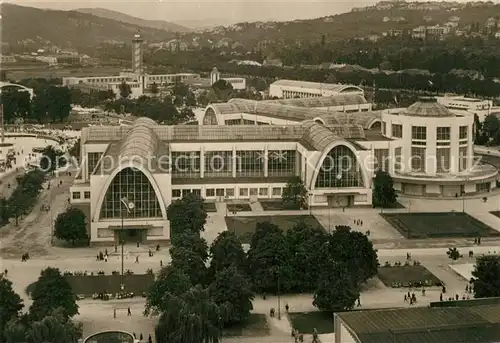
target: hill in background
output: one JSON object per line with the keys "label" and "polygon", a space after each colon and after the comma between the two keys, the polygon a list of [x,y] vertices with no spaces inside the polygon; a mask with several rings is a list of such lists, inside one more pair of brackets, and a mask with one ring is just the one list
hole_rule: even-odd
{"label": "hill in background", "polygon": [[1,41],[13,45],[22,44],[29,40],[53,44],[62,47],[70,47],[78,49],[93,46],[108,41],[129,42],[138,29],[145,40],[156,41],[168,40],[176,37],[174,33],[162,30],[130,24],[89,14],[73,11],[46,10],[9,4],[0,4],[0,10],[2,17],[1,28],[2,34]]}
{"label": "hill in background", "polygon": [[110,10],[101,8],[82,8],[80,9],[76,9],[75,11],[88,14],[91,14],[95,16],[110,19],[128,24],[156,29],[160,30],[164,30],[174,32],[187,32],[191,30],[186,27],[173,23],[165,21],[159,20],[148,20],[142,19],[124,14],[120,12]]}

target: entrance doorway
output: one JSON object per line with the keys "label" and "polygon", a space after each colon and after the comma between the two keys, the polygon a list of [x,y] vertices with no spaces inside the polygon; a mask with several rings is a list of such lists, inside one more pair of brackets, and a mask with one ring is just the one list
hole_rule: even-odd
{"label": "entrance doorway", "polygon": [[123,230],[119,229],[115,231],[115,237],[119,244],[123,239],[124,244],[131,243],[136,244],[137,242],[141,243],[143,242],[144,234],[144,230],[142,229],[125,229]]}
{"label": "entrance doorway", "polygon": [[328,207],[333,208],[341,208],[352,207],[354,204],[354,196],[352,195],[328,195],[327,197]]}

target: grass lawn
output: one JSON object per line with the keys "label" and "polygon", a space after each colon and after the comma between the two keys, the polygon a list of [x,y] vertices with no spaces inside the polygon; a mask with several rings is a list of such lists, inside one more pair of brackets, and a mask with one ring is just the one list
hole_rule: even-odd
{"label": "grass lawn", "polygon": [[269,334],[270,330],[269,326],[267,322],[265,314],[258,314],[252,313],[246,322],[239,325],[235,325],[231,327],[224,329],[223,334],[224,337],[248,336],[259,337],[266,336]]}
{"label": "grass lawn", "polygon": [[227,203],[227,208],[228,212],[232,213],[233,212],[250,212],[252,211],[251,206],[247,203]]}
{"label": "grass lawn", "polygon": [[304,334],[312,334],[314,329],[316,329],[319,335],[320,334],[334,333],[334,326],[333,315],[331,312],[323,311],[314,311],[312,312],[297,312],[288,314],[293,328]]}
{"label": "grass lawn", "polygon": [[[398,202],[397,201],[393,203],[388,205],[389,206],[384,207],[384,209],[402,209],[406,207],[404,206]],[[381,207],[376,207],[379,208]]]}
{"label": "grass lawn", "polygon": [[300,210],[300,208],[285,208],[283,204],[282,200],[263,200],[259,201],[264,211],[273,211],[292,210]]}
{"label": "grass lawn", "polygon": [[500,236],[500,232],[493,229],[487,225],[466,213],[460,212],[443,212],[441,213],[381,213],[380,215],[404,236],[409,239],[441,238],[487,237]]}
{"label": "grass lawn", "polygon": [[237,237],[239,237],[242,243],[250,243],[252,236],[255,231],[257,223],[270,222],[276,225],[286,232],[288,230],[294,227],[299,221],[305,221],[308,225],[324,229],[314,216],[308,215],[276,215],[274,216],[238,216],[234,217],[230,216],[225,217],[226,225],[229,231],[234,232]]}
{"label": "grass lawn", "polygon": [[[90,297],[95,293],[101,293],[108,292],[114,294],[120,292],[121,276],[119,275],[101,275],[73,276],[69,275],[65,277],[70,284],[75,294]],[[135,296],[141,296],[142,293],[148,291],[150,286],[154,280],[154,275],[148,274],[135,274],[131,275],[125,275],[124,277],[125,291],[134,292]],[[34,288],[35,283],[32,283],[27,287],[26,291],[29,295]]]}
{"label": "grass lawn", "polygon": [[439,286],[443,283],[422,265],[412,266],[414,265],[406,266],[402,266],[378,267],[378,277],[386,287],[393,287],[397,283],[402,284],[403,287],[409,287],[409,283],[421,283],[427,286]]}
{"label": "grass lawn", "polygon": [[216,204],[212,202],[204,202],[204,204],[203,206],[206,212],[210,213],[211,212],[217,212]]}

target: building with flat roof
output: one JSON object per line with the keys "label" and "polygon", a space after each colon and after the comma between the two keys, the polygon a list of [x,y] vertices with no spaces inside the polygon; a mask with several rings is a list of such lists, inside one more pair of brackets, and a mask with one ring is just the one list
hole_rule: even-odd
{"label": "building with flat roof", "polygon": [[335,84],[288,80],[283,79],[276,81],[270,85],[269,96],[284,99],[302,98],[311,97],[324,97],[336,95],[342,93],[357,94],[364,95],[364,91],[359,87],[353,85]]}
{"label": "building with flat roof", "polygon": [[468,306],[448,307],[418,307],[398,309],[387,309],[343,312],[334,314],[335,342],[340,343],[446,343],[468,342],[495,343],[500,341],[500,320],[498,315],[500,308],[499,304],[473,306],[468,300]]}
{"label": "building with flat roof", "polygon": [[[81,129],[81,168],[71,189],[70,203],[83,209],[89,218],[91,242],[115,242],[121,227],[123,214],[125,230],[131,238],[147,242],[171,239],[166,209],[171,202],[189,193],[195,193],[210,201],[220,202],[236,200],[255,201],[269,199],[280,199],[284,188],[291,177],[300,176],[309,192],[309,206],[347,207],[372,204],[372,178],[377,170],[386,170],[393,176],[396,190],[406,194],[443,197],[488,192],[496,185],[497,169],[491,165],[474,163],[472,153],[472,118],[457,116],[438,103],[416,103],[407,109],[373,112],[337,112],[311,106],[336,104],[334,97],[327,99],[301,99],[282,101],[259,101],[232,99],[229,103],[208,105],[201,126],[184,125],[172,126],[159,125],[149,118],[139,118],[129,126],[95,126]],[[134,208],[123,213],[122,198],[134,203]]]}
{"label": "building with flat roof", "polygon": [[477,115],[480,121],[484,121],[485,117],[492,112],[496,111],[500,111],[500,107],[494,107],[492,101],[484,99],[469,98],[462,96],[446,96],[442,97],[436,97],[437,102],[441,104],[450,110],[458,114],[465,115],[470,115],[472,116]]}

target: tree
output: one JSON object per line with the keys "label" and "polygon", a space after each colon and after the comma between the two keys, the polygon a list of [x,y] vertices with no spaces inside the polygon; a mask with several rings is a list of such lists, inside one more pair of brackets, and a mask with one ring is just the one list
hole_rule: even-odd
{"label": "tree", "polygon": [[193,250],[183,247],[173,246],[170,251],[172,262],[171,261],[172,266],[184,272],[189,279],[192,285],[205,284],[206,278],[206,268],[204,260],[195,252]]}
{"label": "tree", "polygon": [[10,321],[5,325],[5,329],[2,331],[4,338],[3,342],[8,343],[13,343],[26,342],[26,336],[27,330],[26,325],[21,319],[17,319],[17,318]]}
{"label": "tree", "polygon": [[212,90],[214,91],[217,98],[218,99],[222,101],[226,101],[229,99],[233,89],[232,85],[224,79],[220,79],[212,85]]}
{"label": "tree", "polygon": [[174,296],[167,293],[165,297],[165,312],[163,312],[155,329],[155,334],[157,343],[220,343],[222,325],[226,316],[224,309],[219,308],[211,298],[207,289],[204,289],[200,286],[196,286],[181,296]]}
{"label": "tree", "polygon": [[[204,107],[208,105],[209,103],[208,92],[206,91],[202,91],[198,96],[197,100],[197,104],[202,107]],[[187,103],[186,104],[187,106]]]}
{"label": "tree", "polygon": [[80,154],[81,140],[79,137],[74,144],[69,150],[69,152],[70,156],[76,158],[79,163],[80,161]]}
{"label": "tree", "polygon": [[38,321],[31,323],[30,327],[26,334],[28,343],[50,342],[57,343],[77,343],[82,336],[82,324],[76,324],[67,318],[62,308],[57,309],[51,314]]}
{"label": "tree", "polygon": [[186,96],[185,105],[189,107],[192,107],[197,106],[197,103],[195,95],[194,96],[193,92],[189,91]]}
{"label": "tree", "polygon": [[376,251],[366,235],[358,231],[354,231],[348,226],[336,226],[335,230],[328,237],[328,251],[326,255],[332,260],[338,263],[341,263],[349,267],[349,271],[353,274],[355,281],[360,284],[375,276],[378,270],[378,259]]}
{"label": "tree", "polygon": [[46,98],[46,112],[51,122],[61,122],[68,117],[71,111],[71,93],[70,88],[51,85],[49,85],[44,95]]}
{"label": "tree", "polygon": [[12,208],[9,207],[9,202],[6,198],[0,197],[0,226],[2,226],[8,223],[13,214],[12,213]]}
{"label": "tree", "polygon": [[65,343],[77,343],[82,336],[82,324],[76,324],[64,316],[62,309],[56,309],[51,314],[44,317],[38,321],[30,322],[23,318],[9,322],[5,330],[6,343],[17,343],[21,342],[34,343],[44,342]]}
{"label": "tree", "polygon": [[168,310],[164,308],[165,302],[164,295],[169,294],[175,296],[180,296],[190,289],[191,285],[190,280],[183,271],[169,264],[167,267],[161,269],[157,277],[151,286],[147,295],[144,315],[147,316],[151,314],[156,315]]}
{"label": "tree", "polygon": [[175,247],[179,247],[188,249],[192,251],[196,254],[205,262],[208,257],[208,246],[206,240],[202,237],[201,237],[199,233],[195,233],[190,231],[186,231],[176,235],[175,239],[172,239],[172,243]]}
{"label": "tree", "polygon": [[151,89],[150,90],[153,95],[157,95],[159,92],[159,88],[157,84],[155,83],[157,82],[153,82],[151,85]]}
{"label": "tree", "polygon": [[207,214],[204,208],[204,203],[201,197],[192,193],[190,193],[181,199],[170,204],[167,210],[167,216],[170,223],[172,240],[174,240],[176,235],[188,230],[194,233],[199,233],[200,231],[204,231],[204,226],[206,222]]}
{"label": "tree", "polygon": [[192,109],[188,107],[183,107],[179,115],[183,118],[185,122],[195,120],[196,118],[194,113]]}
{"label": "tree", "polygon": [[217,272],[215,279],[210,286],[210,294],[217,305],[224,305],[231,310],[226,320],[226,324],[231,324],[244,322],[248,319],[250,312],[253,308],[252,301],[254,297],[250,284],[246,278],[236,266],[234,265]]}
{"label": "tree", "polygon": [[314,291],[317,285],[319,277],[324,269],[324,260],[327,255],[327,250],[328,236],[323,229],[316,227],[312,227],[303,222],[299,222],[290,230],[286,231],[286,239],[290,257],[290,265],[292,269],[293,276],[291,280],[293,291],[301,293]]}
{"label": "tree", "polygon": [[299,176],[294,176],[289,180],[287,184],[283,190],[282,197],[282,201],[285,207],[291,209],[299,209],[308,207],[308,192],[302,180]]}
{"label": "tree", "polygon": [[500,121],[494,114],[490,114],[485,117],[483,125],[483,130],[486,135],[491,138],[495,136],[495,134],[500,128]]}
{"label": "tree", "polygon": [[64,240],[70,242],[74,245],[78,241],[88,240],[88,235],[86,225],[86,218],[84,213],[80,209],[72,207],[69,207],[66,211],[59,214],[55,222],[54,227],[54,235],[56,238]]}
{"label": "tree", "polygon": [[51,144],[43,149],[42,153],[42,157],[40,161],[40,169],[46,172],[52,172],[58,168],[63,167],[67,164],[67,160],[64,156],[63,158],[64,154],[62,151],[55,149]]}
{"label": "tree", "polygon": [[313,305],[321,310],[333,312],[343,311],[352,309],[360,295],[359,287],[349,271],[349,267],[345,265],[331,261],[328,268],[325,269],[320,275],[318,285],[314,295]]}
{"label": "tree", "polygon": [[61,308],[62,310],[61,314],[66,318],[72,317],[78,313],[78,306],[76,302],[76,297],[69,283],[61,274],[59,270],[60,269],[48,267],[41,272],[40,276],[36,282],[31,296],[33,302],[30,308],[30,319],[33,321],[38,321],[51,314],[56,309]]}
{"label": "tree", "polygon": [[240,239],[231,231],[224,231],[219,234],[210,247],[210,254],[211,258],[210,265],[210,275],[214,277],[216,273],[233,265],[240,271],[244,271],[246,266],[246,255],[243,249]]}
{"label": "tree", "polygon": [[449,248],[446,254],[452,261],[452,263],[457,260],[461,257],[461,255],[457,248]]}
{"label": "tree", "polygon": [[475,298],[494,297],[500,297],[500,256],[492,255],[494,256],[482,256],[477,258],[475,267],[472,273],[474,280],[474,294]]}
{"label": "tree", "polygon": [[278,278],[281,284],[281,290],[286,291],[290,289],[290,283],[291,271],[289,265],[289,255],[285,238],[281,229],[275,225],[266,222],[262,223],[258,223],[248,252],[248,272],[251,277],[255,292],[267,292],[276,293],[278,290]]}
{"label": "tree", "polygon": [[4,330],[7,324],[10,320],[17,319],[20,312],[24,307],[23,302],[20,296],[14,291],[12,286],[12,282],[4,276],[0,278],[0,342],[4,341],[5,337],[3,337]]}
{"label": "tree", "polygon": [[123,99],[128,99],[132,92],[130,85],[123,81],[119,86],[120,97]]}
{"label": "tree", "polygon": [[378,170],[375,175],[373,182],[373,198],[372,202],[374,207],[380,207],[385,208],[395,203],[397,199],[397,195],[393,185],[393,179],[386,171]]}

